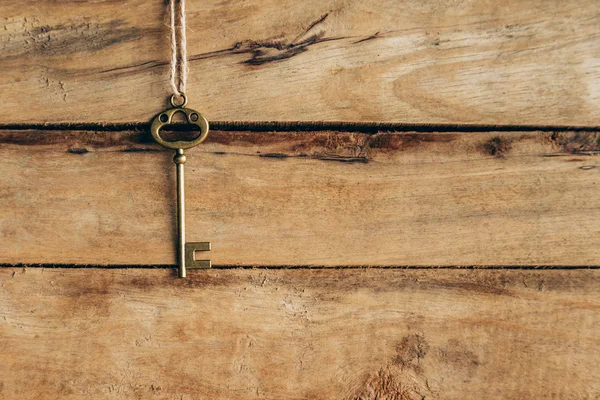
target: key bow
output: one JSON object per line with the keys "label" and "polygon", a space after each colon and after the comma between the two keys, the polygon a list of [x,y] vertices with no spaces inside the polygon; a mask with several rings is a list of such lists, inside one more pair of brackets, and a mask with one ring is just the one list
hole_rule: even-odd
{"label": "key bow", "polygon": [[[185,94],[182,94],[183,101],[180,105],[175,104],[174,95],[172,95],[170,101],[172,108],[166,110],[157,115],[152,121],[150,130],[155,141],[166,148],[175,150],[180,149],[189,149],[201,143],[207,138],[209,131],[209,125],[207,120],[198,112],[192,109],[186,108],[187,100]],[[183,113],[186,117],[188,124],[197,126],[200,130],[200,135],[192,140],[185,140],[167,141],[160,136],[160,131],[163,127],[172,123],[172,116],[179,112]]]}

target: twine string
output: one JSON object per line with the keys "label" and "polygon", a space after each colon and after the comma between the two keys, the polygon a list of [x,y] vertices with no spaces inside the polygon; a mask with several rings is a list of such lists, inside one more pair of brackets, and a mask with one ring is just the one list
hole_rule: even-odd
{"label": "twine string", "polygon": [[187,58],[186,23],[186,19],[185,0],[169,0],[171,38],[171,53],[170,76],[170,82],[173,93],[176,97],[181,97],[186,91],[186,87],[188,72]]}

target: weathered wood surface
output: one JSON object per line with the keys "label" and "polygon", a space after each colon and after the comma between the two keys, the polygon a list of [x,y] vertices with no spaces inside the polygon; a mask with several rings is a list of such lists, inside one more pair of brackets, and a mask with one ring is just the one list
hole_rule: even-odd
{"label": "weathered wood surface", "polygon": [[[544,0],[491,2],[486,0],[451,1],[271,0],[254,3],[210,0],[188,2],[190,74],[189,93],[192,103],[212,120],[394,121],[398,122],[560,125],[598,126],[600,115],[600,8],[597,0],[548,2]],[[4,101],[0,111],[1,123],[146,121],[163,108],[169,91],[168,78],[169,42],[164,1],[139,0],[86,2],[45,0],[37,1],[3,0],[0,4],[0,92]]]}
{"label": "weathered wood surface", "polygon": [[193,271],[187,280],[178,280],[171,270],[0,269],[0,397],[11,399],[299,399],[463,399],[597,399],[600,395],[600,270],[557,271],[361,270],[245,270]]}
{"label": "weathered wood surface", "polygon": [[[430,266],[495,265],[600,265],[600,167],[600,133],[592,132],[392,133],[298,132],[260,133],[240,132],[213,132],[206,143],[192,150],[186,168],[187,236],[190,241],[212,241],[211,260],[217,265],[306,265],[329,266],[364,265]],[[0,263],[134,264],[174,264],[175,223],[174,214],[175,182],[172,152],[162,151],[145,132],[25,131],[0,131],[0,217]]]}

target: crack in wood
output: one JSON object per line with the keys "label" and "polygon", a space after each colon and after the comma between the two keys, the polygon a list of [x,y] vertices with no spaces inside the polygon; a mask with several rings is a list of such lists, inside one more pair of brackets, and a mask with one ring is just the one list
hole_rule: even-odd
{"label": "crack in wood", "polygon": [[372,35],[369,36],[354,42],[353,43],[353,44],[357,44],[371,40],[376,39],[380,37],[380,31],[378,31]]}
{"label": "crack in wood", "polygon": [[[228,56],[232,54],[250,54],[252,58],[242,61],[242,64],[257,66],[263,65],[272,62],[288,59],[303,52],[307,51],[308,47],[314,45],[325,42],[341,40],[350,38],[345,36],[329,37],[325,37],[325,30],[311,35],[303,40],[299,41],[302,37],[306,35],[315,27],[327,19],[330,13],[326,13],[312,23],[292,40],[287,43],[284,38],[274,39],[249,39],[236,42],[229,48],[191,55],[189,59],[190,62],[212,58]],[[144,68],[151,69],[168,65],[167,61],[152,60],[137,64],[112,68],[100,71],[100,73],[109,73],[120,72],[129,73]]]}

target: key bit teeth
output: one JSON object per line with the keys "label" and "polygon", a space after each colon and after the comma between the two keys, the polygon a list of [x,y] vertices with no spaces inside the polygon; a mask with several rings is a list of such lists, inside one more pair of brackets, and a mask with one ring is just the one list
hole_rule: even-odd
{"label": "key bit teeth", "polygon": [[206,269],[211,268],[211,260],[196,260],[195,252],[200,251],[211,251],[211,242],[186,242],[185,245],[185,253],[186,265],[188,269]]}

